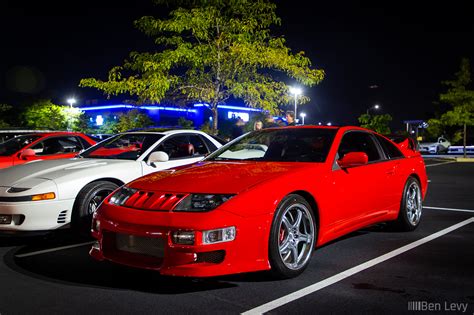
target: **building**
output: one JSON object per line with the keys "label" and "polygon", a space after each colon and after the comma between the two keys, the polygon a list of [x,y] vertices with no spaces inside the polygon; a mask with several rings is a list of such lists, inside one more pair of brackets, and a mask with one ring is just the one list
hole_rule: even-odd
{"label": "building", "polygon": [[[188,107],[163,106],[157,105],[138,105],[122,104],[100,105],[76,107],[87,114],[90,118],[92,123],[98,127],[104,124],[105,119],[118,119],[120,115],[132,109],[136,109],[149,116],[156,126],[177,126],[180,117],[193,121],[195,127],[199,127],[207,122],[211,123],[213,118],[212,112],[207,104],[198,103]],[[218,116],[219,120],[226,119],[230,119],[240,117],[246,122],[250,120],[254,114],[260,113],[262,110],[248,107],[227,105],[218,105]]]}

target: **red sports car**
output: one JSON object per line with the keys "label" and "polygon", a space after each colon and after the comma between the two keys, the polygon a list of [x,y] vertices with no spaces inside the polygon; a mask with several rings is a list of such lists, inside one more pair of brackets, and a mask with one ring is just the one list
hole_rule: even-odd
{"label": "red sports car", "polygon": [[285,278],[297,276],[307,267],[314,249],[347,233],[375,223],[390,221],[393,226],[405,231],[413,230],[419,225],[422,211],[422,202],[427,190],[427,179],[424,162],[418,153],[408,152],[406,146],[401,149],[387,138],[368,130],[357,127],[327,127],[299,126],[298,127],[272,128],[247,134],[221,148],[204,160],[191,166],[158,172],[138,179],[118,189],[107,198],[96,213],[92,225],[92,234],[97,240],[89,253],[95,258],[136,267],[156,270],[165,275],[203,277],[271,269],[277,277]]}
{"label": "red sports car", "polygon": [[87,136],[81,133],[71,132],[50,132],[48,133],[34,133],[17,136],[6,141],[0,144],[0,169],[16,165],[23,164],[30,161],[37,160],[42,160],[66,158],[71,158],[78,154],[81,150],[86,149],[95,144],[96,142]]}

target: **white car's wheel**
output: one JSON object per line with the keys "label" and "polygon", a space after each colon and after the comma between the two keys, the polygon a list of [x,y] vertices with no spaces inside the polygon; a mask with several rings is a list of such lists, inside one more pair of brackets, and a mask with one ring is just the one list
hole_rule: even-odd
{"label": "white car's wheel", "polygon": [[73,229],[80,234],[85,235],[90,235],[92,217],[95,212],[103,200],[112,192],[119,187],[117,184],[107,181],[97,181],[88,184],[81,190],[76,199],[72,215],[72,220],[71,224]]}

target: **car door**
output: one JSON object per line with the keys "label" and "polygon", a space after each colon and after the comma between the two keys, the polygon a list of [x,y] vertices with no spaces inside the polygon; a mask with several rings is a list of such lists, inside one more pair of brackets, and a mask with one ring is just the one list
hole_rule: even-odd
{"label": "car door", "polygon": [[[206,152],[208,152],[207,148],[200,138],[192,137],[195,135],[183,134],[169,136],[162,140],[145,159],[142,164],[143,174],[144,175],[161,170],[194,163],[201,160],[208,153],[204,153],[202,146],[205,148]],[[153,165],[148,165],[146,162],[150,154],[158,151],[162,151],[168,154],[169,160],[165,162],[158,162]]]}
{"label": "car door", "polygon": [[334,201],[334,205],[333,222],[330,223],[335,234],[342,234],[360,226],[378,213],[383,207],[383,203],[380,196],[384,185],[383,180],[385,176],[385,167],[383,164],[384,157],[379,146],[373,137],[369,132],[361,131],[348,131],[343,135],[337,152],[336,159],[340,159],[346,154],[350,152],[363,152],[367,154],[368,158],[368,164],[342,169],[336,163],[330,176],[330,181],[333,191],[337,197]]}
{"label": "car door", "polygon": [[391,212],[398,211],[403,190],[406,178],[405,179],[401,169],[406,158],[396,145],[380,135],[374,135],[380,145],[384,153],[385,159],[382,163],[384,167],[384,179],[383,177],[384,188],[381,192],[383,210],[387,210]]}

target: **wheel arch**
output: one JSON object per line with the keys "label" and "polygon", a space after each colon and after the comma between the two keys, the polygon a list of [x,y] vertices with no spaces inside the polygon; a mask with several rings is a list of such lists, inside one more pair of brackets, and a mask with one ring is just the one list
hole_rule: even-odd
{"label": "wheel arch", "polygon": [[287,195],[294,194],[299,195],[302,197],[310,204],[311,208],[316,220],[316,226],[317,230],[316,231],[318,235],[319,233],[320,225],[319,208],[316,200],[314,196],[310,193],[304,190],[298,190],[290,193]]}
{"label": "wheel arch", "polygon": [[78,200],[77,200],[79,195],[86,186],[92,183],[100,181],[107,181],[115,184],[119,186],[119,187],[124,185],[125,183],[118,179],[117,178],[105,177],[106,178],[102,178],[94,179],[94,180],[87,183],[82,187],[76,195],[72,211],[73,213],[77,208],[78,204]]}

